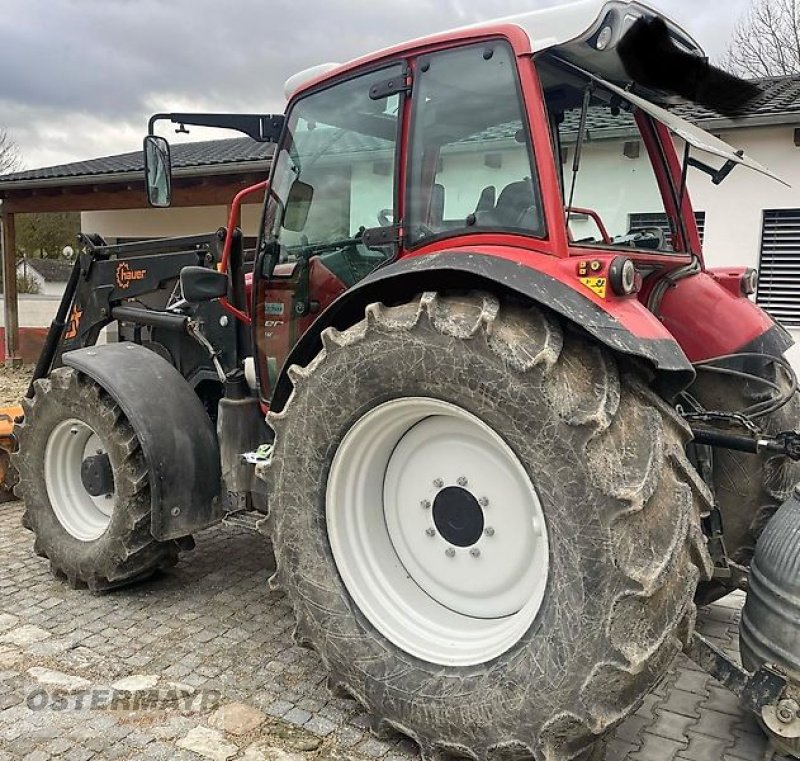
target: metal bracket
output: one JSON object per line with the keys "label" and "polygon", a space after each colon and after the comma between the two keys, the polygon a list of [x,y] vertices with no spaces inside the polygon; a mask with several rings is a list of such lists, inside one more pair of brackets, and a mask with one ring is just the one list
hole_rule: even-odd
{"label": "metal bracket", "polygon": [[380,100],[402,92],[407,93],[411,91],[412,87],[409,69],[405,69],[400,75],[384,80],[373,85],[369,91],[369,96],[371,100]]}
{"label": "metal bracket", "polygon": [[760,717],[764,707],[778,704],[787,686],[787,679],[775,670],[767,666],[763,666],[753,674],[746,671],[701,635],[695,632],[684,648],[684,652],[706,671],[740,698],[747,708]]}
{"label": "metal bracket", "polygon": [[393,225],[391,226],[382,226],[373,228],[365,229],[362,234],[362,244],[368,248],[374,248],[389,245],[399,244],[401,237],[401,225]]}

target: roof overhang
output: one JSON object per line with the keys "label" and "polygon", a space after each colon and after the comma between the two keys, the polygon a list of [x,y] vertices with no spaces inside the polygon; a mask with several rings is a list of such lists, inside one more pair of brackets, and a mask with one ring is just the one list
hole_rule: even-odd
{"label": "roof overhang", "polygon": [[[144,169],[131,171],[43,178],[23,180],[0,181],[0,195],[15,191],[68,187],[76,187],[93,185],[138,183],[144,181]],[[268,159],[222,164],[212,164],[174,169],[172,175],[177,180],[213,176],[230,175],[257,172],[269,169],[272,159]]]}

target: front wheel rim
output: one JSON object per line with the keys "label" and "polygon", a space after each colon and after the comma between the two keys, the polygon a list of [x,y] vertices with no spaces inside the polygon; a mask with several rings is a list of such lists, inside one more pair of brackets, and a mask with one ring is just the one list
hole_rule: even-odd
{"label": "front wheel rim", "polygon": [[549,539],[541,504],[531,480],[514,452],[490,426],[461,407],[432,398],[412,397],[388,401],[367,412],[348,432],[335,453],[328,480],[326,499],[327,530],[334,559],[348,592],[371,624],[400,649],[423,660],[440,665],[463,666],[489,662],[514,646],[531,627],[542,605],[549,572]]}
{"label": "front wheel rim", "polygon": [[100,437],[89,425],[77,419],[68,419],[57,425],[49,435],[44,454],[44,478],[49,501],[57,519],[66,531],[76,539],[86,542],[94,541],[104,534],[110,523],[116,501],[116,494],[112,491],[95,497],[86,490],[81,475],[82,462],[88,457],[107,454],[107,449]]}

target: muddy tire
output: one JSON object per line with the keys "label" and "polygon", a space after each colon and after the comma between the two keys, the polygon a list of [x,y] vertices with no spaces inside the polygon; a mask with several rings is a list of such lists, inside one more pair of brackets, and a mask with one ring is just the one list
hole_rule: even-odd
{"label": "muddy tire", "polygon": [[[273,583],[286,591],[297,616],[296,639],[316,649],[329,673],[332,686],[353,695],[374,717],[375,732],[397,731],[416,740],[426,758],[442,752],[477,758],[584,759],[598,751],[597,740],[635,709],[665,671],[694,626],[696,584],[711,571],[699,516],[708,506],[707,492],[684,456],[687,428],[632,370],[621,368],[606,350],[569,332],[539,309],[502,304],[490,295],[424,296],[400,307],[369,306],[364,321],[344,332],[328,329],[323,335],[324,350],[305,368],[292,368],[294,391],[284,410],[267,418],[277,434],[273,460],[265,475],[269,485],[272,535],[278,567]],[[544,569],[540,587],[516,584],[530,566]],[[544,517],[538,540],[528,533]],[[389,452],[384,474],[378,470],[383,451]],[[508,590],[495,588],[497,580],[509,579]],[[441,580],[427,570],[443,567]],[[526,503],[526,482],[535,492]]]}
{"label": "muddy tire", "polygon": [[[758,540],[767,524],[790,495],[794,486],[800,482],[800,464],[783,455],[767,452],[756,455],[719,449],[714,452],[713,484],[716,500],[722,514],[726,548],[731,559],[744,566],[749,566]],[[709,373],[700,375],[691,390],[692,395],[707,409],[718,411],[738,411],[766,398],[763,385],[744,382],[736,378]],[[766,434],[775,434],[784,431],[800,429],[800,393],[796,392],[788,404],[776,412],[757,421]],[[708,604],[726,595],[730,590],[717,582],[707,582],[698,589],[698,603]],[[777,375],[773,370],[770,378],[788,388],[788,382],[782,373]]]}
{"label": "muddy tire", "polygon": [[[24,401],[24,422],[18,426],[19,451],[14,456],[25,504],[23,525],[35,534],[35,553],[49,559],[53,573],[66,578],[72,586],[87,586],[94,591],[103,591],[145,578],[161,568],[176,564],[179,548],[175,542],[157,542],[150,534],[151,501],[147,465],[136,433],[115,401],[94,381],[70,368],[61,368],[53,371],[49,378],[36,381],[34,398]],[[108,492],[91,496],[81,475],[81,466],[86,457],[100,457],[94,470],[94,480]]]}

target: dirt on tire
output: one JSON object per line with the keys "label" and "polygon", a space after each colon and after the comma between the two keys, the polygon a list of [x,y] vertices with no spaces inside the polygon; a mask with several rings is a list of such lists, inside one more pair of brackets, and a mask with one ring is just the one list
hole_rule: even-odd
{"label": "dirt on tire", "polygon": [[[621,366],[606,350],[570,331],[539,309],[504,304],[487,294],[445,297],[430,293],[400,307],[369,306],[365,320],[342,333],[329,328],[323,335],[324,350],[305,368],[292,368],[294,391],[284,410],[268,418],[276,433],[273,464],[266,473],[270,486],[270,520],[277,563],[276,583],[286,591],[295,609],[297,639],[315,648],[329,671],[332,685],[354,696],[373,716],[376,731],[396,730],[416,740],[426,758],[443,752],[483,759],[495,756],[548,758],[557,761],[589,757],[597,740],[632,712],[655,684],[693,629],[696,584],[712,572],[699,517],[709,506],[709,493],[684,454],[690,432],[671,407],[650,391],[635,368]],[[378,632],[358,610],[338,574],[328,541],[325,517],[326,472],[339,443],[361,414],[390,397],[429,396],[466,408],[502,436],[526,468],[540,496],[551,535],[551,570],[543,605],[533,625],[516,645],[491,662],[469,667],[441,666],[411,657]]]}

